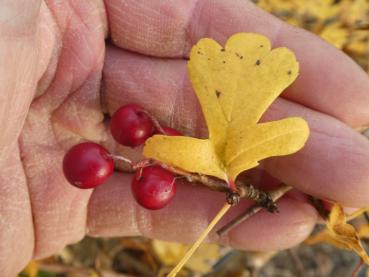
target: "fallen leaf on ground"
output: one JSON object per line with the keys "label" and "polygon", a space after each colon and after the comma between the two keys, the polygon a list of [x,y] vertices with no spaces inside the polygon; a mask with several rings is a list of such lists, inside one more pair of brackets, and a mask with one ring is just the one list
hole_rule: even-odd
{"label": "fallen leaf on ground", "polygon": [[[362,245],[360,239],[360,233],[357,232],[353,225],[347,223],[347,219],[342,207],[338,203],[334,203],[334,204],[330,212],[328,220],[326,222],[326,228],[317,234],[307,239],[304,243],[311,244],[322,243],[326,242],[336,246],[340,248],[354,251],[358,254],[365,263],[369,264],[369,258]],[[361,235],[366,234],[364,228],[361,232]]]}

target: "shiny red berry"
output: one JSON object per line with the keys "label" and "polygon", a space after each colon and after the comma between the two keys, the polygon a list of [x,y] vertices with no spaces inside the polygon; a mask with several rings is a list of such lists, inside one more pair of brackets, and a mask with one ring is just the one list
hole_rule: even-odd
{"label": "shiny red berry", "polygon": [[113,137],[117,142],[125,146],[134,147],[138,146],[144,143],[146,139],[153,135],[154,131],[154,125],[151,119],[145,112],[143,108],[136,104],[128,104],[118,109],[113,115],[111,119],[110,126],[110,130]]}
{"label": "shiny red berry", "polygon": [[114,162],[109,152],[105,148],[98,144],[90,142],[74,145],[66,154],[63,161],[63,168],[64,174],[69,183],[79,188],[83,189],[94,188],[102,183],[113,173],[114,167]]}
{"label": "shiny red berry", "polygon": [[175,195],[176,191],[175,178],[173,174],[165,169],[159,166],[150,166],[137,171],[135,175],[132,179],[131,187],[133,195],[138,203],[145,208],[153,210],[160,209],[166,206],[171,200]]}
{"label": "shiny red berry", "polygon": [[183,136],[183,134],[177,130],[173,128],[169,127],[162,127],[163,131],[164,132],[158,132],[158,131],[155,133],[160,134],[171,136]]}

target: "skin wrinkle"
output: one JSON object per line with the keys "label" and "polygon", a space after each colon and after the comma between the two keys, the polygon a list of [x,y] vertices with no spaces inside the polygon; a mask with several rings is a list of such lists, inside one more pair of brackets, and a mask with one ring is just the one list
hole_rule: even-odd
{"label": "skin wrinkle", "polygon": [[[25,181],[25,184],[26,196],[28,200],[27,202],[29,207],[30,215],[30,221],[31,227],[30,225],[31,233],[32,238],[33,236],[33,240],[31,243],[31,249],[30,258],[34,256],[33,255],[36,243],[36,236],[34,218],[32,206],[32,202],[30,196],[28,184],[28,178],[25,170],[25,166],[23,161],[22,158],[22,149],[18,141],[17,143],[17,148],[18,146],[20,164],[21,168],[22,168]],[[10,224],[6,224],[2,226],[7,226]],[[16,203],[12,202],[12,206]]]}
{"label": "skin wrinkle", "polygon": [[175,115],[176,109],[178,112],[178,110],[182,112],[183,111],[183,107],[182,109],[181,104],[185,104],[183,102],[183,87],[184,89],[186,75],[184,73],[182,78],[179,86],[178,85],[178,90],[175,94],[173,103],[172,108],[170,112],[169,126],[175,126],[176,121],[175,118],[179,116],[177,116]]}
{"label": "skin wrinkle", "polygon": [[[204,24],[197,24],[200,22],[201,16],[203,13],[204,7],[206,3],[205,2],[207,1],[200,0],[196,0],[196,4],[192,11],[190,18],[190,20],[185,31],[186,36],[184,42],[184,46],[183,48],[185,52],[182,53],[182,57],[188,59],[189,57],[189,53],[192,47],[197,41],[199,37],[201,37],[202,36],[198,34],[200,28],[203,33],[210,34],[211,23],[210,21],[212,20],[208,20],[207,24],[204,26]],[[210,3],[212,2],[207,2]]]}
{"label": "skin wrinkle", "polygon": [[[10,39],[16,37],[33,36],[34,34],[32,27],[34,26],[35,19],[38,15],[41,3],[41,0],[35,0],[31,1],[25,0],[3,0],[2,4],[2,8],[0,11],[0,34],[3,39]],[[19,9],[19,6],[23,6],[23,9]]]}
{"label": "skin wrinkle", "polygon": [[197,11],[202,9],[202,5],[204,1],[200,0],[195,0],[193,6],[192,10],[190,10],[188,19],[185,25],[184,32],[185,37],[184,40],[182,53],[182,57],[186,59],[186,54],[189,53],[189,52],[191,48],[195,43],[192,36],[193,32],[192,33],[192,28],[196,27],[191,23],[195,21],[195,16]]}
{"label": "skin wrinkle", "polygon": [[[38,21],[40,33],[40,37],[44,38],[39,40],[39,46],[40,52],[47,53],[49,54],[40,55],[40,56],[37,76],[41,76],[38,82],[35,97],[36,97],[44,92],[50,83],[50,77],[53,77],[50,73],[48,77],[47,71],[52,71],[56,69],[56,65],[52,66],[51,63],[55,63],[56,59],[55,54],[57,47],[55,47],[57,38],[55,34],[57,29],[54,22],[50,11],[43,1],[40,8],[40,13]],[[45,40],[53,42],[46,43],[45,44]],[[49,47],[50,43],[54,47]]]}

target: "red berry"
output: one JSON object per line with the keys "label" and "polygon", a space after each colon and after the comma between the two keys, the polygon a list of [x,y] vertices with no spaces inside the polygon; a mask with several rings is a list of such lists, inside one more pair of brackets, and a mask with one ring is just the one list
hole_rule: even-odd
{"label": "red berry", "polygon": [[128,104],[118,109],[113,115],[111,119],[110,127],[111,133],[114,139],[119,143],[123,145],[131,147],[135,147],[140,145],[144,143],[146,139],[153,135],[154,129],[154,125],[151,119],[145,112],[143,108],[136,104]]}
{"label": "red berry", "polygon": [[63,161],[63,169],[66,179],[73,185],[82,189],[94,188],[102,183],[113,173],[114,167],[114,162],[110,154],[105,148],[98,144],[90,142],[74,145],[66,154]]}
{"label": "red berry", "polygon": [[162,127],[162,128],[164,132],[162,133],[158,131],[155,133],[160,134],[171,136],[183,136],[183,134],[177,130],[173,128],[169,127]]}
{"label": "red berry", "polygon": [[175,195],[176,191],[175,178],[173,174],[165,169],[159,166],[149,166],[137,171],[135,175],[132,180],[131,186],[133,194],[137,202],[142,206],[148,209],[154,210],[163,208],[168,204]]}

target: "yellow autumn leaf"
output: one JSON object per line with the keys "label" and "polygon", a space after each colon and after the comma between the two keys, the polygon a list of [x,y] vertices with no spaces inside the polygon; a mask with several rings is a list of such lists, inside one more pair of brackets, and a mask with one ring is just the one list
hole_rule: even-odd
{"label": "yellow autumn leaf", "polygon": [[228,39],[224,48],[212,39],[206,38],[202,39],[192,48],[188,65],[189,76],[205,117],[209,133],[209,139],[200,139],[188,137],[155,135],[147,141],[144,150],[145,156],[185,170],[213,176],[226,180],[230,179],[235,180],[239,173],[250,168],[257,166],[259,161],[268,157],[291,154],[302,148],[308,137],[309,132],[307,124],[302,118],[291,118],[270,122],[257,124],[261,116],[282,91],[294,81],[298,74],[298,64],[293,53],[287,48],[279,48],[271,50],[270,41],[262,35],[251,33],[240,33],[232,36]]}
{"label": "yellow autumn leaf", "polygon": [[363,225],[358,228],[358,235],[360,238],[364,238],[368,239],[369,237],[369,225],[365,224],[367,225]]}
{"label": "yellow autumn leaf", "polygon": [[323,229],[318,233],[308,238],[303,242],[308,245],[312,245],[322,243],[328,243],[338,248],[345,249],[347,249],[347,245],[334,238],[331,234],[327,229]]}
{"label": "yellow autumn leaf", "polygon": [[363,207],[365,208],[361,208],[347,215],[347,220],[349,221],[358,217],[362,215],[366,212],[369,212],[369,207]]}
{"label": "yellow autumn leaf", "polygon": [[[220,256],[220,249],[219,245],[215,244],[203,244],[194,254],[186,264],[186,267],[192,271],[205,274],[211,270],[212,263],[218,260]],[[167,266],[171,266],[176,264],[179,262],[190,246],[185,244],[156,240],[152,240],[152,246],[155,253],[163,264]]]}
{"label": "yellow autumn leaf", "polygon": [[169,242],[157,240],[152,240],[151,244],[154,251],[156,255],[164,265],[169,266],[171,266],[177,264],[186,252],[188,248],[189,247],[184,244],[182,244],[173,242]]}
{"label": "yellow autumn leaf", "polygon": [[32,261],[31,260],[23,271],[25,273],[30,277],[36,277],[38,273],[39,265],[37,261],[33,260]]}
{"label": "yellow autumn leaf", "polygon": [[[355,229],[353,225],[347,223],[347,219],[342,207],[339,204],[335,203],[332,208],[328,219],[326,223],[327,228],[316,235],[310,238],[305,241],[306,243],[311,244],[322,242],[327,242],[344,249],[351,250],[355,251],[362,259],[365,263],[369,264],[369,258],[363,247],[361,243],[359,234]],[[367,230],[361,230],[361,235],[367,234]]]}
{"label": "yellow autumn leaf", "polygon": [[342,49],[345,44],[346,43],[349,36],[349,33],[348,29],[341,27],[340,24],[333,24],[327,26],[321,31],[320,36],[322,38],[339,49]]}
{"label": "yellow autumn leaf", "polygon": [[359,28],[362,27],[368,27],[369,25],[369,5],[367,0],[344,0],[346,1],[342,1],[341,8],[341,14],[342,20],[347,26]]}
{"label": "yellow autumn leaf", "polygon": [[346,245],[347,249],[353,250],[362,258],[365,263],[369,264],[369,258],[367,254],[363,248],[359,237],[354,227],[346,222],[346,217],[344,213],[343,209],[339,204],[335,203],[331,210],[327,224],[327,229],[330,231],[334,238]]}
{"label": "yellow autumn leaf", "polygon": [[363,55],[364,57],[369,55],[369,34],[368,30],[355,30],[353,31],[352,31],[349,37],[349,39],[346,46],[344,50],[353,56],[354,55]]}
{"label": "yellow autumn leaf", "polygon": [[339,6],[337,5],[332,5],[332,0],[308,0],[310,1],[302,0],[295,0],[295,1],[297,5],[297,12],[302,15],[313,17],[314,17],[320,20],[325,20],[332,17],[336,16],[339,12]]}

